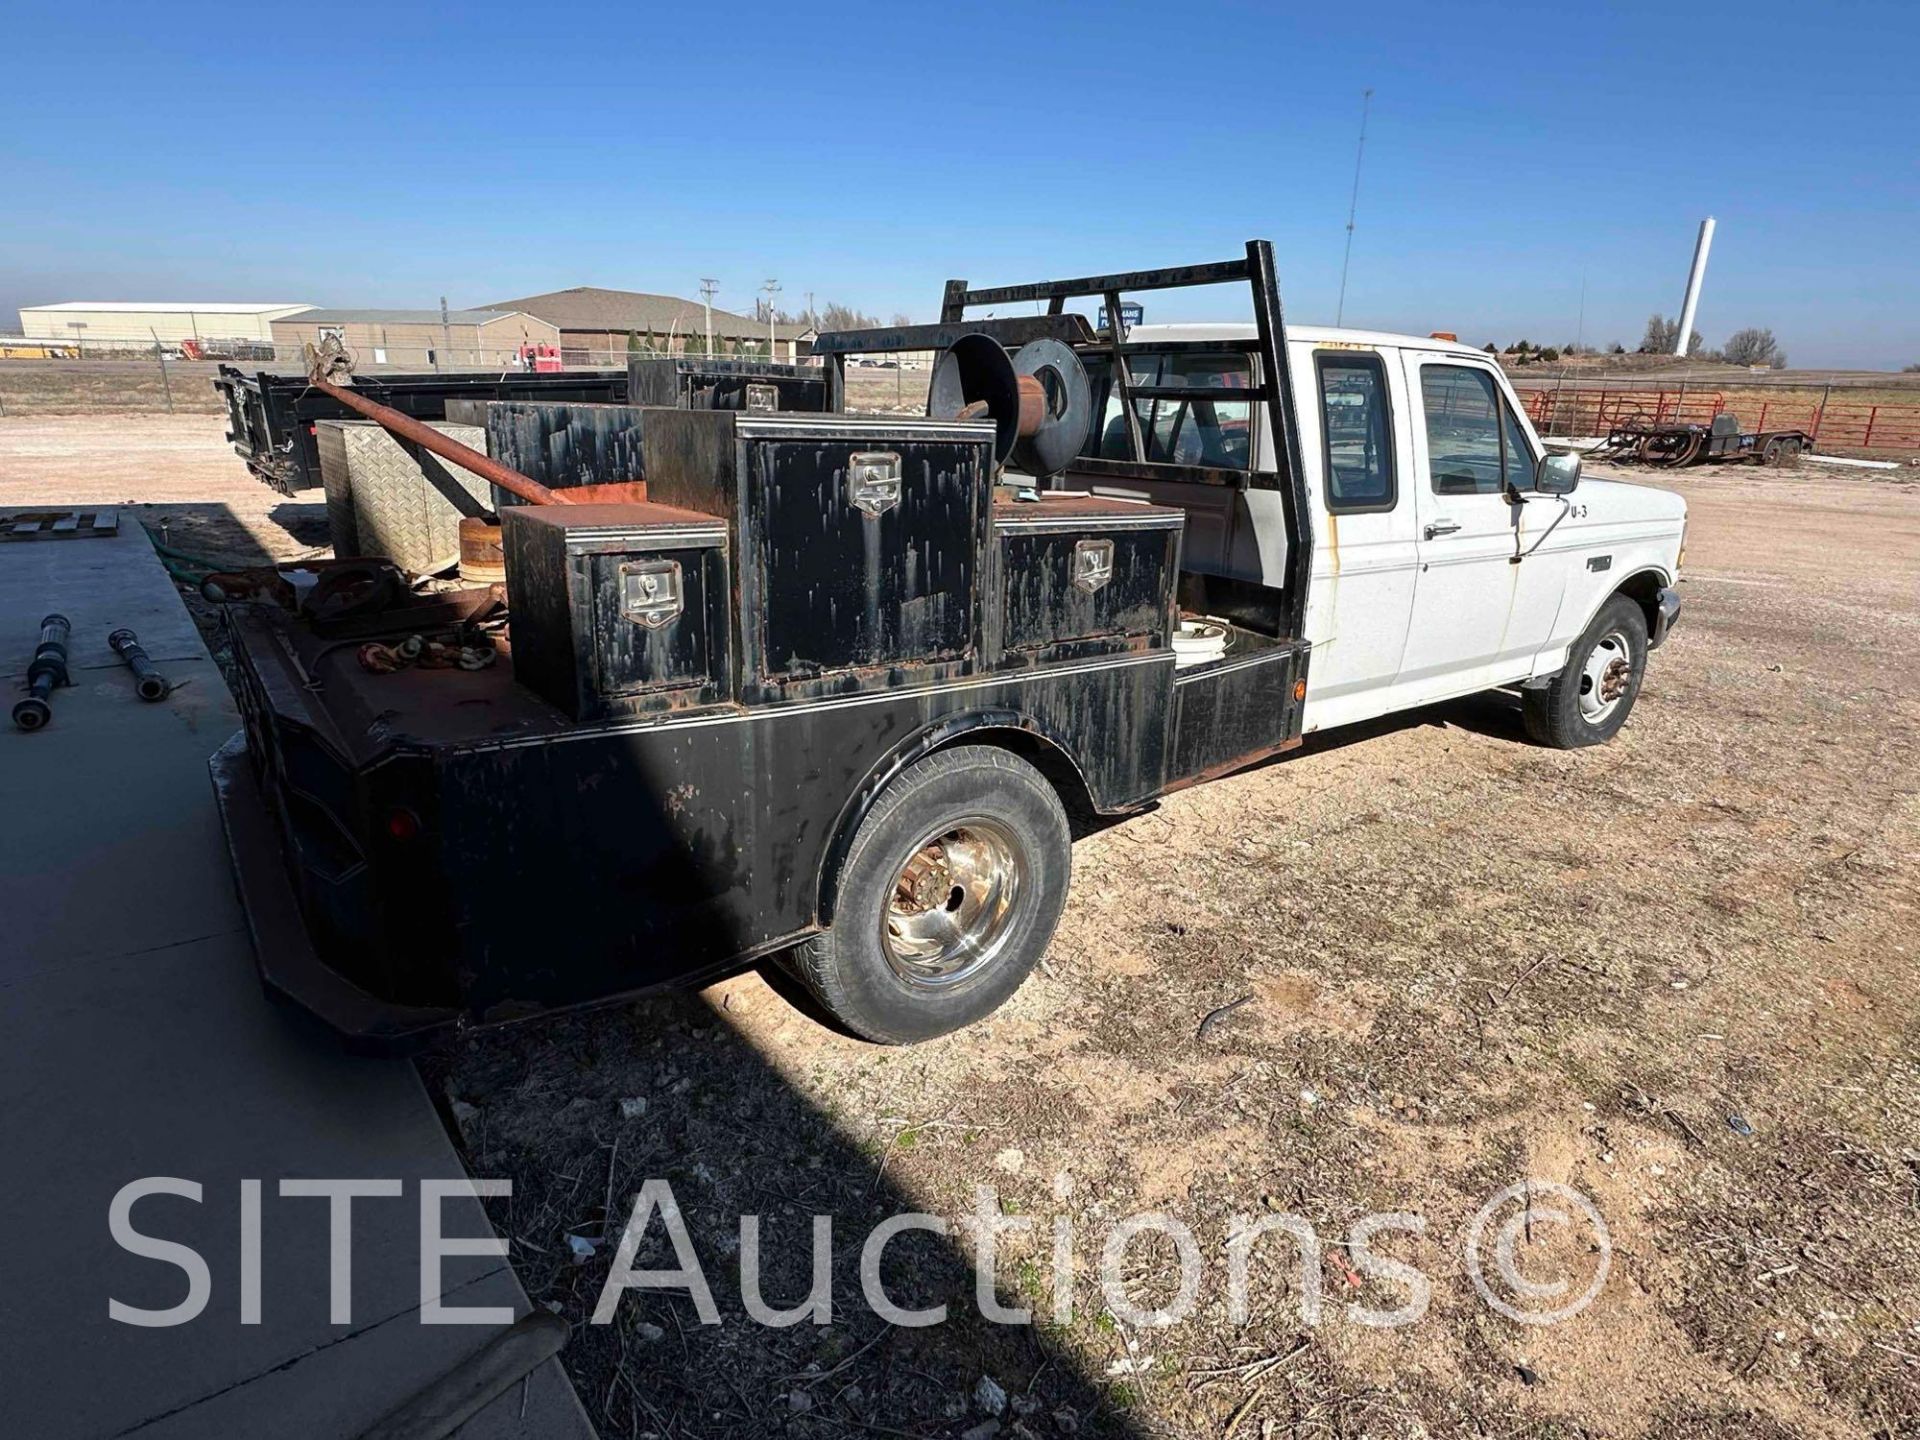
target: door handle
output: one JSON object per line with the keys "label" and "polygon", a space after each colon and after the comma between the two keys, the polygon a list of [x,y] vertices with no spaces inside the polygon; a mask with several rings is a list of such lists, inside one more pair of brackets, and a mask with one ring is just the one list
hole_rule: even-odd
{"label": "door handle", "polygon": [[1439,536],[1457,532],[1462,528],[1460,523],[1444,519],[1429,523],[1423,528],[1424,539],[1431,540]]}

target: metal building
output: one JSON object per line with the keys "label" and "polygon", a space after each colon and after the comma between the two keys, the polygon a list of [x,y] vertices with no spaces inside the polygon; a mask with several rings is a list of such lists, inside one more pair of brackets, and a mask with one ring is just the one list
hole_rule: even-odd
{"label": "metal building", "polygon": [[[665,295],[590,287],[577,287],[495,303],[497,308],[519,310],[549,322],[558,328],[567,365],[605,364],[627,352],[636,340],[647,353],[696,354],[705,350],[710,314],[700,301]],[[771,339],[774,360],[792,362],[808,357],[815,332],[810,326],[788,323],[769,327],[765,321],[713,307],[710,320],[715,352],[726,355],[763,354]]]}
{"label": "metal building", "polygon": [[449,310],[311,309],[272,324],[273,337],[282,357],[302,355],[302,347],[333,335],[355,354],[357,364],[417,369],[447,366],[503,366],[517,364],[523,346],[560,346],[559,328],[533,315],[510,309]]}
{"label": "metal building", "polygon": [[173,346],[183,341],[245,341],[271,344],[273,321],[314,308],[304,303],[72,301],[20,308],[23,336],[71,345],[80,351],[122,349],[161,344]]}

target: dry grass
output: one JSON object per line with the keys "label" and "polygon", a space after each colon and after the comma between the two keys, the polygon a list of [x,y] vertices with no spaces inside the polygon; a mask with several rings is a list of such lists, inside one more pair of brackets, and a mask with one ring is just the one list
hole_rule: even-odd
{"label": "dry grass", "polygon": [[225,407],[210,385],[218,366],[212,362],[167,361],[164,379],[158,362],[150,359],[65,361],[16,360],[0,361],[0,413],[8,417],[99,414],[110,412],[168,412],[170,387],[172,412],[181,414],[224,413]]}

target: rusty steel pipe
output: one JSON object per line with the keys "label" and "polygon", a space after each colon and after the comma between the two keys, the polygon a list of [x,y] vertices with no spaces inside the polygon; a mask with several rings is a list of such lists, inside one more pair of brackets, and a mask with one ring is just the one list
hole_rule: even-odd
{"label": "rusty steel pipe", "polygon": [[310,377],[310,385],[394,434],[462,467],[533,505],[633,503],[646,500],[645,481],[585,486],[554,490],[486,455],[456,441],[415,418],[381,404],[348,387],[340,386],[316,374]]}

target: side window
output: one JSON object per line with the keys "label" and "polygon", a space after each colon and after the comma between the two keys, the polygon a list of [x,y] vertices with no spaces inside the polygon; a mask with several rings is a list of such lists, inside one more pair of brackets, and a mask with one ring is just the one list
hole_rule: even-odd
{"label": "side window", "polygon": [[[1250,358],[1243,352],[1194,352],[1136,353],[1125,356],[1147,462],[1209,467],[1244,471],[1250,469],[1252,450],[1252,370]],[[1085,358],[1097,418],[1083,453],[1091,457],[1120,460],[1132,458],[1120,388],[1112,383],[1110,359],[1089,353]],[[1182,389],[1249,391],[1249,399],[1187,398],[1177,393]]]}
{"label": "side window", "polygon": [[1421,366],[1421,388],[1427,440],[1429,476],[1434,493],[1442,495],[1499,494],[1504,486],[1500,402],[1491,374],[1475,367],[1444,365]]}
{"label": "side window", "polygon": [[1383,364],[1379,355],[1330,352],[1315,355],[1321,399],[1326,504],[1331,513],[1348,513],[1393,510],[1397,499],[1389,398]]}
{"label": "side window", "polygon": [[1443,495],[1502,494],[1508,487],[1525,492],[1535,484],[1535,457],[1517,415],[1504,401],[1491,374],[1477,367],[1442,365],[1421,366],[1422,399],[1428,442],[1429,474],[1434,493]]}

